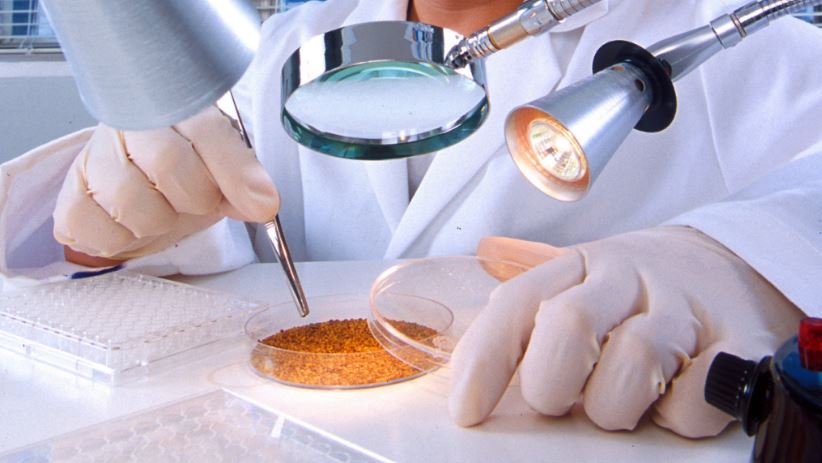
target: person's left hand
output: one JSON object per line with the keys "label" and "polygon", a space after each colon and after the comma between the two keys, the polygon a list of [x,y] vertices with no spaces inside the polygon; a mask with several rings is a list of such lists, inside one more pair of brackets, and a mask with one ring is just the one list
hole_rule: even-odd
{"label": "person's left hand", "polygon": [[649,407],[654,406],[653,421],[686,437],[701,437],[719,434],[732,418],[706,403],[703,394],[707,368],[720,350],[756,360],[772,351],[795,331],[803,313],[737,255],[702,233],[686,227],[661,227],[625,234],[565,249],[505,238],[485,238],[477,251],[482,256],[515,261],[536,267],[501,284],[491,296],[489,304],[466,331],[453,353],[450,411],[457,424],[471,426],[484,420],[493,410],[519,366],[522,396],[531,407],[545,415],[565,415],[581,397],[586,415],[604,430],[632,430]]}
{"label": "person's left hand", "polygon": [[103,266],[156,253],[174,245],[184,238],[207,228],[227,216],[239,220],[264,223],[276,217],[280,204],[279,194],[268,173],[244,140],[234,121],[215,106],[209,106],[197,114],[170,127],[139,131],[121,130],[99,124],[66,173],[53,213],[55,240],[68,247],[65,253],[67,261],[89,266]]}

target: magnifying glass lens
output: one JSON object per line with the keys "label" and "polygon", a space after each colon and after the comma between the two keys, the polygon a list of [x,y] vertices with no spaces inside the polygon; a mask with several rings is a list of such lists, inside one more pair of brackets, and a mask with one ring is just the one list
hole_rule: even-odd
{"label": "magnifying glass lens", "polygon": [[295,121],[311,130],[339,140],[357,143],[389,144],[410,142],[446,131],[458,125],[485,102],[485,91],[480,85],[449,68],[432,64],[384,61],[354,65],[328,73],[296,90],[286,102],[285,109]]}
{"label": "magnifying glass lens", "polygon": [[336,157],[363,160],[381,160],[401,158],[434,152],[460,142],[475,132],[486,119],[489,109],[484,66],[481,60],[459,68],[452,67],[447,53],[463,40],[463,36],[453,31],[422,23],[402,21],[378,21],[342,27],[311,38],[292,54],[283,66],[281,119],[286,133],[302,145],[314,151]]}

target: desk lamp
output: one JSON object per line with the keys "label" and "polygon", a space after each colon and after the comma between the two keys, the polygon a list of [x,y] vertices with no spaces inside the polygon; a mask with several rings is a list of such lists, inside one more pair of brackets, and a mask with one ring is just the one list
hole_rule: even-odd
{"label": "desk lamp", "polygon": [[677,102],[673,83],[723,49],[733,47],[749,35],[765,27],[772,20],[814,5],[822,4],[822,0],[766,0],[750,2],[729,14],[722,15],[704,26],[663,40],[646,49],[626,41],[610,41],[597,51],[592,65],[595,75],[513,110],[506,120],[505,133],[509,150],[519,169],[530,182],[544,193],[562,201],[575,201],[585,196],[596,178],[633,128],[647,132],[658,132],[669,126],[675,117]]}

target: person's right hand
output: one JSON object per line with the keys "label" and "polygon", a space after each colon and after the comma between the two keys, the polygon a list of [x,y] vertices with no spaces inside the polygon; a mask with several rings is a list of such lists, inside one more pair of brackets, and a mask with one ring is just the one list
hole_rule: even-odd
{"label": "person's right hand", "polygon": [[279,195],[269,176],[230,120],[215,107],[210,107],[199,114],[172,127],[145,131],[122,131],[100,125],[72,164],[58,197],[54,215],[54,236],[59,242],[85,254],[119,260],[137,257],[163,250],[185,237],[208,227],[226,216],[245,221],[266,222],[274,218],[279,210]]}
{"label": "person's right hand", "polygon": [[564,248],[497,237],[484,238],[476,254],[495,261],[503,260],[534,267],[518,275],[491,273],[504,282],[493,291],[484,310],[473,320],[454,350],[450,360],[451,374],[450,414],[459,425],[474,426],[489,416],[507,389],[514,372],[519,371],[521,397],[537,412],[551,416],[564,416],[578,402],[592,421],[605,430],[634,430],[648,409],[653,422],[686,437],[697,438],[718,435],[733,418],[707,403],[703,395],[707,373],[713,359],[721,351],[756,360],[775,351],[783,341],[794,334],[804,313],[742,258],[711,237],[695,229],[682,226],[661,226],[620,234]]}

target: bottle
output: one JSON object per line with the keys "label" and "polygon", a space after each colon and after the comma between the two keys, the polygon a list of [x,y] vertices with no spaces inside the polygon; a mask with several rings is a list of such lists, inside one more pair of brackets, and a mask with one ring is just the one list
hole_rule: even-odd
{"label": "bottle", "polygon": [[705,401],[739,419],[745,432],[750,436],[756,435],[752,457],[753,462],[810,462],[817,463],[822,462],[822,318],[807,318],[801,321],[798,335],[785,342],[773,356],[767,356],[757,363],[722,352],[716,356],[708,372],[705,389]]}

